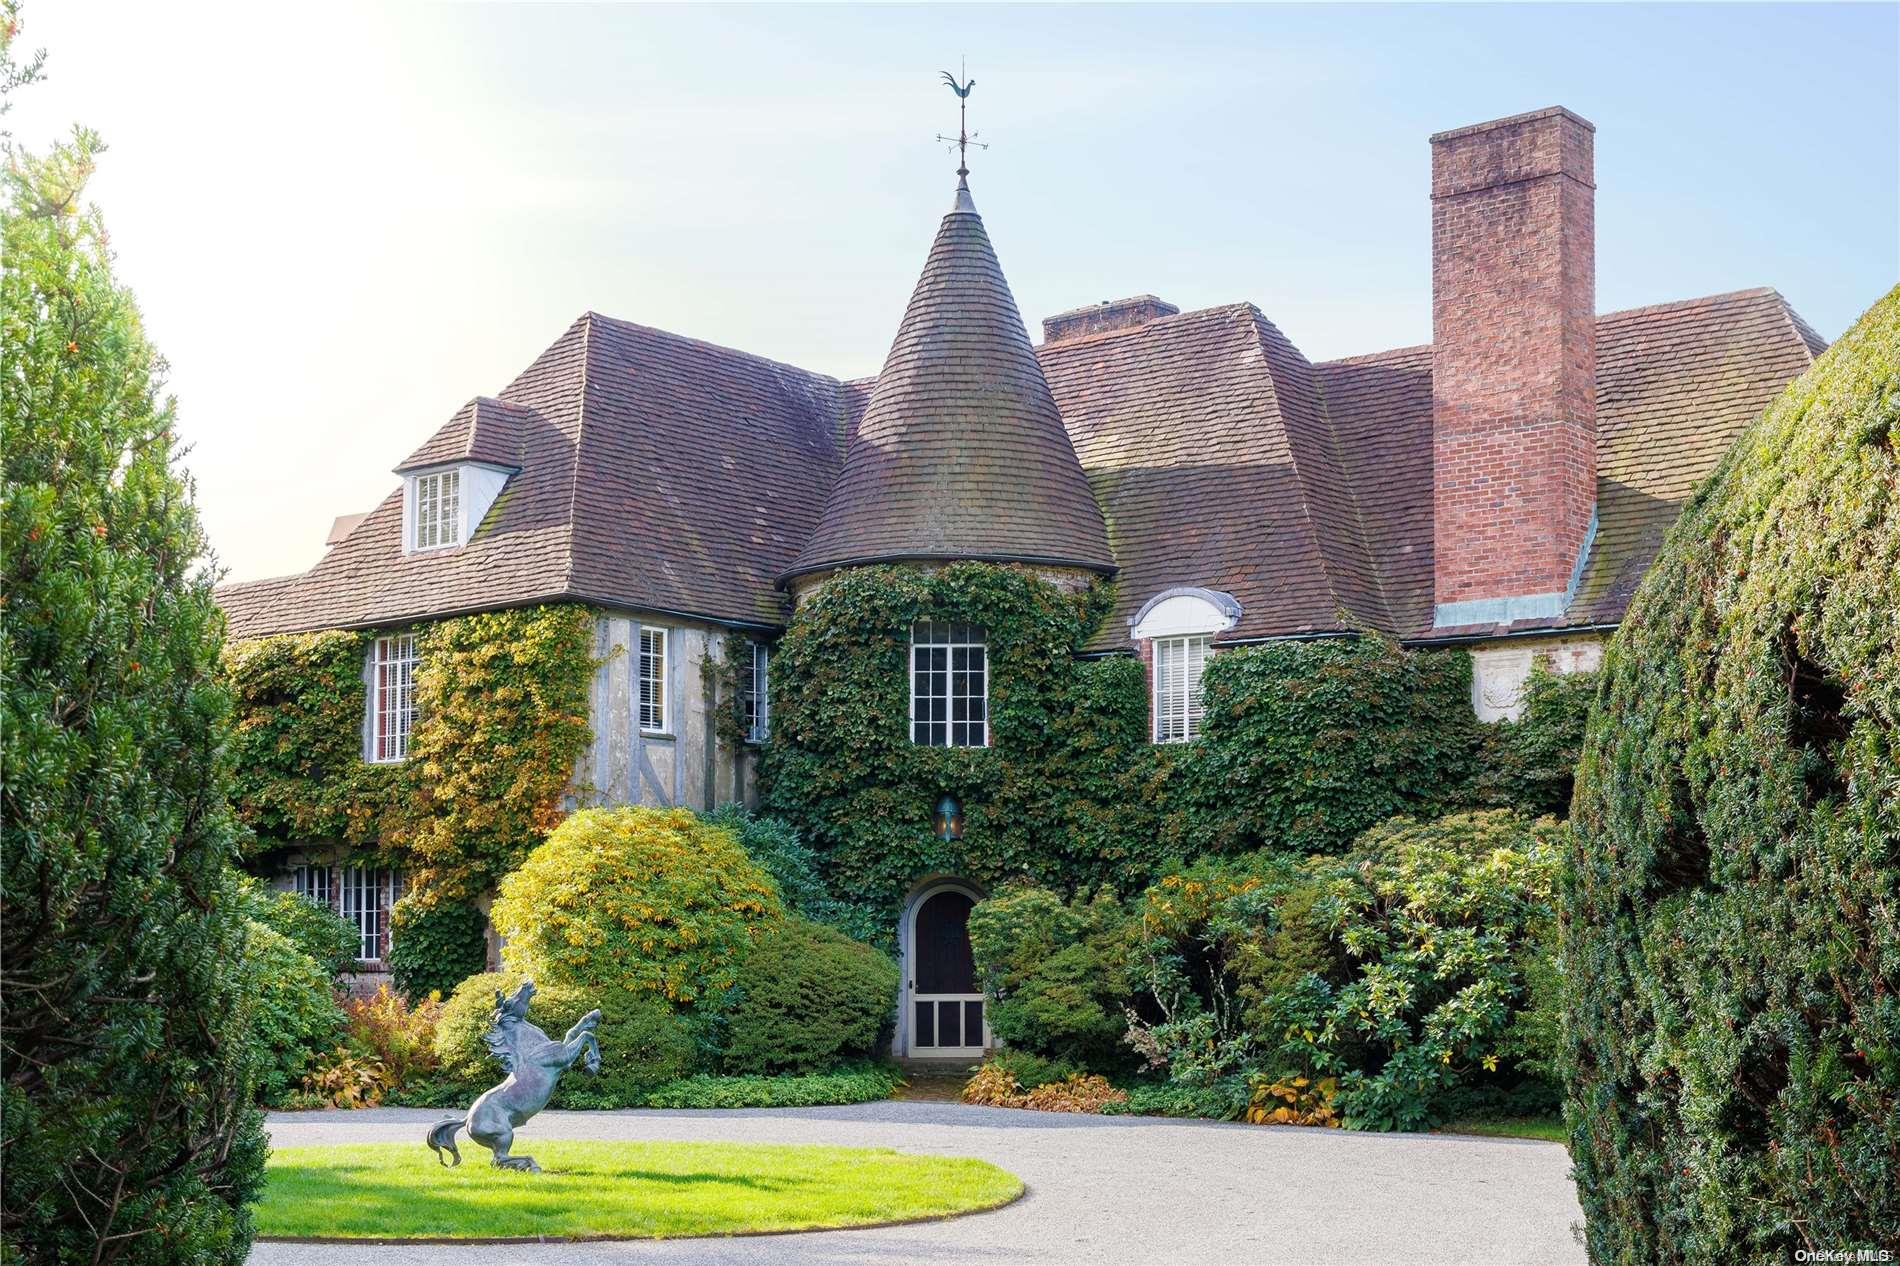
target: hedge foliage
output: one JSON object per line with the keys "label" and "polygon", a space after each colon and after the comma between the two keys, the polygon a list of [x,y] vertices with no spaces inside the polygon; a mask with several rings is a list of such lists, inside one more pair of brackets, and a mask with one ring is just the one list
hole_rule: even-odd
{"label": "hedge foliage", "polygon": [[1271,848],[1300,853],[1336,851],[1348,845],[1361,831],[1398,813],[1430,813],[1459,802],[1474,771],[1480,732],[1470,705],[1470,658],[1461,651],[1407,651],[1379,637],[1365,636],[1348,640],[1272,643],[1211,656],[1203,675],[1205,722],[1202,740],[1181,749],[1167,808],[1176,808],[1181,856]]}
{"label": "hedge foliage", "polygon": [[1082,1069],[1111,1070],[1129,1064],[1132,1056],[1124,1045],[1126,981],[1135,932],[1121,905],[1105,890],[1092,899],[1078,897],[1066,902],[1051,890],[1021,881],[1005,886],[972,909],[968,929],[979,981],[991,1000],[988,1018],[995,1039],[1022,1052],[1046,1058],[1050,1065],[1024,1064],[1007,1070],[1028,1090],[1042,1083],[1034,1078],[1047,1071],[1052,1082]]}
{"label": "hedge foliage", "polygon": [[462,980],[485,969],[487,962],[486,916],[474,905],[441,898],[429,901],[424,894],[412,892],[397,901],[391,912],[389,945],[385,961],[397,989],[410,1000],[419,1000],[433,992],[448,996]]}
{"label": "hedge foliage", "polygon": [[340,842],[408,868],[412,885],[435,899],[466,900],[488,889],[552,829],[573,792],[573,771],[592,740],[587,707],[594,666],[592,614],[584,606],[554,605],[454,618],[418,628],[417,713],[407,762],[368,764],[361,754],[366,702],[365,667],[376,633],[335,631],[265,638],[231,644],[224,665],[236,698],[235,805],[262,852],[309,840]]}
{"label": "hedge foliage", "polygon": [[[582,987],[565,983],[543,983],[538,979],[528,1018],[557,1042],[585,1012],[597,1008],[603,1013],[596,1032],[602,1051],[600,1073],[591,1076],[579,1065],[564,1075],[553,1102],[560,1107],[623,1107],[635,1103],[646,1090],[693,1073],[700,1059],[698,1037],[690,1020],[650,993],[615,984]],[[465,979],[444,1003],[434,1027],[434,1053],[444,1074],[469,1088],[484,1088],[499,1082],[504,1074],[482,1039],[492,1024],[496,990],[509,995],[526,978],[522,972],[481,973]]]}
{"label": "hedge foliage", "polygon": [[874,1054],[891,1025],[899,971],[890,957],[831,928],[794,916],[766,932],[740,963],[736,985],[727,993],[721,1063],[728,1073],[813,1072],[847,1058],[863,1059]]}
{"label": "hedge foliage", "polygon": [[332,975],[289,937],[261,923],[252,922],[248,928],[243,960],[236,971],[250,996],[259,1035],[258,1097],[267,1107],[282,1104],[320,1057],[334,1048],[343,1034],[346,1017],[332,990]]}
{"label": "hedge foliage", "polygon": [[592,989],[611,985],[649,994],[681,1007],[709,1003],[736,981],[739,963],[784,916],[776,884],[747,856],[733,832],[707,823],[686,809],[588,808],[568,817],[501,885],[489,917],[506,943],[505,962],[542,983]]}
{"label": "hedge foliage", "polygon": [[1562,904],[1572,1153],[1595,1262],[1787,1262],[1798,1249],[1892,1248],[1900,1238],[1900,289],[1896,287],[1776,400],[1689,500],[1608,651],[1580,771]]}
{"label": "hedge foliage", "polygon": [[243,881],[245,916],[289,939],[299,951],[308,956],[320,967],[326,981],[356,967],[361,938],[358,928],[331,909],[299,897],[293,893],[272,891],[256,880],[246,877]]}
{"label": "hedge foliage", "polygon": [[[229,871],[240,833],[227,804],[231,700],[216,671],[223,622],[164,383],[165,364],[146,337],[133,295],[115,279],[105,226],[84,194],[101,142],[83,128],[43,155],[8,144],[0,220],[0,445],[6,472],[0,495],[0,770],[0,960],[5,966],[5,1002],[0,1010],[1,1258],[29,1263],[240,1263],[247,1257],[266,1150],[260,1115],[252,1108],[257,1011],[245,979],[243,894]],[[0,85],[10,92],[34,72],[11,58],[16,6],[7,4],[0,26]]]}

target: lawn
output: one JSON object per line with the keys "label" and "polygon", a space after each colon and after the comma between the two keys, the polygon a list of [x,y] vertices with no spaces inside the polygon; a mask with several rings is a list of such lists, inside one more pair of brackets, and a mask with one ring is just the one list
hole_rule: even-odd
{"label": "lawn", "polygon": [[1023,1185],[1014,1175],[975,1158],[909,1155],[894,1150],[758,1144],[534,1140],[524,1149],[547,1171],[539,1175],[494,1169],[479,1148],[458,1168],[441,1168],[419,1138],[413,1143],[275,1148],[270,1156],[267,1187],[255,1215],[260,1236],[356,1239],[540,1237],[650,1238],[834,1228],[996,1208],[1020,1195]]}
{"label": "lawn", "polygon": [[1438,1132],[1497,1137],[1515,1137],[1536,1139],[1564,1144],[1569,1143],[1569,1135],[1560,1116],[1526,1116],[1522,1117],[1490,1117],[1455,1120],[1439,1128]]}

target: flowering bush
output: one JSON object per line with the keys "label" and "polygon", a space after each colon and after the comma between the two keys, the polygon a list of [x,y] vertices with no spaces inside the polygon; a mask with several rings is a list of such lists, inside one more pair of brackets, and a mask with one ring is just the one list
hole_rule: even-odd
{"label": "flowering bush", "polygon": [[508,966],[533,977],[539,985],[594,988],[617,986],[685,1007],[709,1002],[736,981],[739,960],[784,917],[773,879],[749,859],[733,832],[708,824],[689,811],[636,807],[587,809],[570,816],[503,881],[490,918],[506,942]]}
{"label": "flowering bush", "polygon": [[350,1050],[347,1046],[338,1046],[303,1078],[303,1089],[329,1106],[350,1109],[374,1106],[380,1103],[384,1095],[396,1082],[387,1069],[376,1057]]}
{"label": "flowering bush", "polygon": [[413,1005],[384,984],[372,998],[351,1000],[345,1004],[348,1043],[353,1049],[378,1061],[386,1072],[389,1086],[399,1086],[436,1069],[438,1062],[433,1043],[436,1027],[443,1005],[440,995],[432,993]]}

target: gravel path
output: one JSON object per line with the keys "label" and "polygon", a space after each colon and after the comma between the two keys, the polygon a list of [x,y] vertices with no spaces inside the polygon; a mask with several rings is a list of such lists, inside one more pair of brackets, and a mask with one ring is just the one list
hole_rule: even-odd
{"label": "gravel path", "polygon": [[[724,1140],[896,1147],[907,1151],[981,1156],[1013,1172],[1028,1185],[1025,1198],[999,1211],[909,1227],[742,1238],[554,1245],[367,1247],[259,1243],[250,1260],[260,1266],[491,1266],[623,1263],[897,1266],[910,1263],[1165,1264],[1169,1266],[1346,1263],[1497,1263],[1538,1266],[1586,1261],[1570,1227],[1582,1219],[1562,1146],[1545,1142],[1443,1135],[1382,1135],[1318,1129],[1067,1115],[915,1102],[886,1102],[834,1108],[709,1111],[546,1112],[526,1127],[525,1151],[539,1138]],[[428,1110],[379,1109],[350,1112],[272,1114],[268,1128],[281,1145],[414,1140],[420,1165],[428,1161],[423,1126],[448,1114]]]}

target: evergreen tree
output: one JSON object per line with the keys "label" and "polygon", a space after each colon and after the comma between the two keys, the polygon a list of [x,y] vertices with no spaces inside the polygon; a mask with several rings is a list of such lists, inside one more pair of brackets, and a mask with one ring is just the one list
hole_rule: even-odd
{"label": "evergreen tree", "polygon": [[[229,701],[215,671],[223,631],[188,481],[177,471],[172,404],[160,396],[164,365],[146,339],[131,294],[115,280],[102,222],[80,199],[101,144],[83,129],[39,158],[9,147],[0,310],[0,446],[6,469],[0,516],[0,881],[0,1256],[9,1262],[242,1262],[265,1154],[260,1117],[253,1107],[252,1017],[242,974],[244,924],[230,867],[237,829],[225,801]],[[20,82],[11,50],[17,8],[6,4],[0,83]]]}

